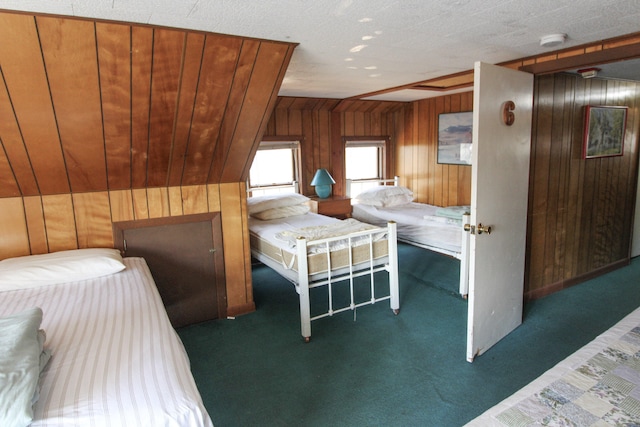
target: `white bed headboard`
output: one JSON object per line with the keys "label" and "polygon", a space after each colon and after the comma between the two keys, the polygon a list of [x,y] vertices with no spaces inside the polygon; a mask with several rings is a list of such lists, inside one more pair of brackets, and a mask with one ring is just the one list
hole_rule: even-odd
{"label": "white bed headboard", "polygon": [[364,190],[371,187],[375,185],[380,185],[399,186],[399,176],[395,176],[394,178],[390,179],[368,179],[354,180],[346,179],[346,197],[354,197]]}
{"label": "white bed headboard", "polygon": [[295,181],[289,184],[277,185],[269,185],[249,187],[248,180],[246,184],[247,197],[259,196],[267,194],[282,193],[299,193],[299,185],[297,181]]}

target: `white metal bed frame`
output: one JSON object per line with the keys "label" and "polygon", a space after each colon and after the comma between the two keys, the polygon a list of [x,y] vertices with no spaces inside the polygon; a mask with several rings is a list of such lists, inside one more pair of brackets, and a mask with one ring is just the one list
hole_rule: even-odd
{"label": "white metal bed frame", "polygon": [[[399,241],[453,257],[460,260],[460,269],[459,292],[465,299],[468,294],[469,284],[469,261],[470,239],[469,233],[462,232],[461,251],[457,252],[431,245],[421,243],[397,237]],[[346,193],[348,197],[352,197],[352,184],[357,183],[377,183],[380,185],[399,186],[399,175],[391,179],[378,179],[346,180]],[[466,224],[470,224],[470,214],[464,214],[461,225],[463,229]]]}
{"label": "white metal bed frame", "polygon": [[[299,296],[301,329],[301,334],[305,342],[309,342],[311,335],[311,322],[323,318],[349,310],[355,311],[359,307],[389,300],[391,310],[397,315],[400,307],[399,298],[398,260],[397,249],[397,226],[395,222],[389,222],[386,227],[380,227],[375,229],[355,232],[340,236],[315,240],[308,240],[302,237],[296,238],[296,247],[297,271],[290,269],[262,253],[251,248],[252,256],[272,269],[293,283]],[[348,240],[348,253],[349,265],[345,267],[333,268],[331,256],[326,256],[328,266],[324,272],[312,274],[309,271],[309,248],[315,246],[324,246],[325,253],[329,254],[332,243]],[[328,311],[311,317],[310,290],[323,286],[327,286],[328,304]],[[335,308],[333,300],[333,285],[346,281],[349,283],[350,301],[348,305]],[[363,276],[369,276],[370,294],[370,299],[356,303],[354,289],[354,279]],[[354,265],[353,254],[353,241],[357,238],[366,240],[369,256],[367,260]],[[375,273],[383,271],[388,272],[389,292],[385,295],[376,297],[375,288]],[[386,234],[388,254],[380,258],[374,258],[374,244],[377,236]],[[360,241],[359,246],[364,246]]]}

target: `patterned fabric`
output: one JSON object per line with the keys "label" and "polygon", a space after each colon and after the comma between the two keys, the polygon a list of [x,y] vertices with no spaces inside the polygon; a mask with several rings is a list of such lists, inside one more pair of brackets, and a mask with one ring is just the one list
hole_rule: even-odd
{"label": "patterned fabric", "polygon": [[638,325],[609,346],[592,357],[576,369],[568,373],[536,393],[496,415],[495,419],[505,426],[511,427],[544,426],[626,426],[640,426],[640,325]]}

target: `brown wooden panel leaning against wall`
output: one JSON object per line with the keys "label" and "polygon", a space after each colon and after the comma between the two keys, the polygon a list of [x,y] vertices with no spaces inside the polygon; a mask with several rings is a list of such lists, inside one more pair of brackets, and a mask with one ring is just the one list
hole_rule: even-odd
{"label": "brown wooden panel leaning against wall", "polygon": [[148,264],[173,326],[178,327],[226,316],[226,302],[224,262],[220,213],[207,213],[194,215],[133,221],[117,222],[113,224],[115,246],[123,252],[124,256],[144,257]]}

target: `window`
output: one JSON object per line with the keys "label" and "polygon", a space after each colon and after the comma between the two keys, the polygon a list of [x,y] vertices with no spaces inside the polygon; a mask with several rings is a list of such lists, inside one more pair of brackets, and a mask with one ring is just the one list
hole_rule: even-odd
{"label": "window", "polygon": [[250,196],[256,196],[292,192],[296,192],[296,184],[299,180],[299,140],[293,141],[262,141],[257,151],[250,169],[248,184],[250,191]]}
{"label": "window", "polygon": [[[350,180],[379,180],[385,178],[385,150],[386,140],[373,140],[347,139],[345,149],[345,156],[346,178]],[[368,188],[374,187],[379,184],[372,182],[359,182],[351,184],[351,195],[353,196]]]}

